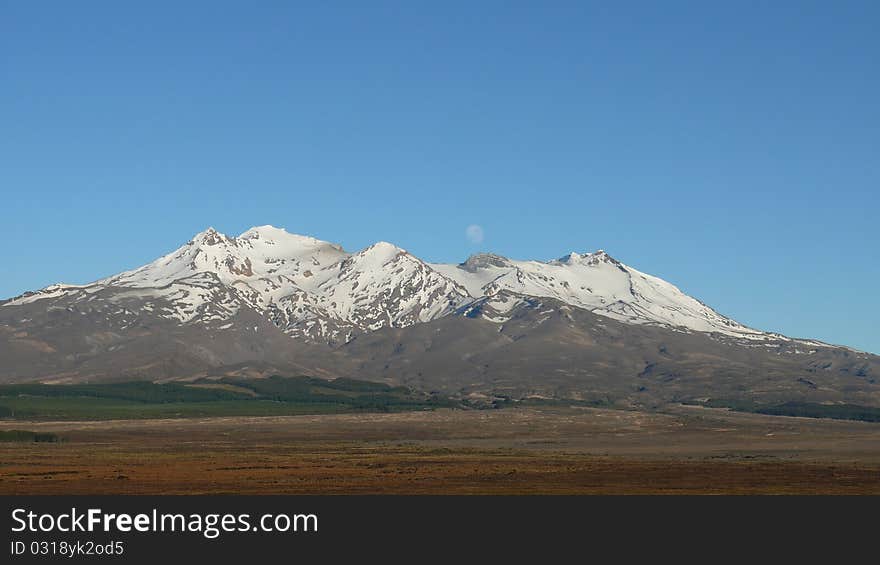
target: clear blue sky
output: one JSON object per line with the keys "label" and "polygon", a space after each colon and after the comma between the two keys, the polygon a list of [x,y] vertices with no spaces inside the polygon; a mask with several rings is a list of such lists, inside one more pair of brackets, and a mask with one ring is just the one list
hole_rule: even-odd
{"label": "clear blue sky", "polygon": [[[880,352],[880,262],[878,256],[880,205],[880,1],[591,2],[400,1],[392,2],[153,2],[4,2],[0,8],[0,212],[0,296],[7,297],[58,281],[85,282],[142,264],[173,249],[209,225],[231,235],[264,223],[338,242],[353,251],[379,239],[395,242],[429,261],[460,261],[474,251],[489,250],[517,258],[548,258],[600,248],[640,269],[667,279],[726,314],[754,326]],[[486,239],[475,245],[464,236],[468,224],[482,225]]]}

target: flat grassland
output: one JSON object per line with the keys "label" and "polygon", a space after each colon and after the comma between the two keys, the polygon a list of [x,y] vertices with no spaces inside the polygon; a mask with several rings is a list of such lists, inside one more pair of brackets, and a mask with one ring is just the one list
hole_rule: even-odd
{"label": "flat grassland", "polygon": [[880,423],[768,416],[700,407],[677,406],[660,413],[577,407],[510,408],[494,410],[440,410],[392,413],[57,422],[0,422],[0,430],[22,430],[59,436],[60,442],[0,442],[0,494],[192,494],[215,493],[304,494],[420,493],[425,494],[560,494],[733,493],[880,494]]}

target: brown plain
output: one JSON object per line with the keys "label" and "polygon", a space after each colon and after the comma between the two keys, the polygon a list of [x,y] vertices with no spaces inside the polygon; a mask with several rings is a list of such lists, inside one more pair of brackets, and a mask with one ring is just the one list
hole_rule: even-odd
{"label": "brown plain", "polygon": [[880,424],[756,415],[693,407],[675,407],[664,413],[575,408],[517,409],[474,411],[446,410],[389,414],[82,422],[5,422],[0,428],[54,432],[65,438],[62,443],[0,443],[0,494],[196,494],[215,493],[296,494],[678,494],[751,494],[880,494]]}

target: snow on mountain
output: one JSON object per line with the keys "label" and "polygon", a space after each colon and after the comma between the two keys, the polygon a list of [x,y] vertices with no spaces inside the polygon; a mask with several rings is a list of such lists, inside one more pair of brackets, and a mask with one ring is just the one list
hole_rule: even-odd
{"label": "snow on mountain", "polygon": [[450,313],[470,299],[467,291],[407,252],[389,243],[380,242],[340,262],[337,275],[324,283],[320,288],[326,307],[340,317],[368,330],[373,330],[388,326],[393,327],[404,327],[414,323],[425,322]]}
{"label": "snow on mountain", "polygon": [[[763,339],[767,334],[744,326],[719,314],[701,302],[685,294],[672,284],[627,266],[600,250],[594,253],[572,253],[554,261],[516,261],[493,255],[476,255],[459,265],[431,265],[434,269],[461,283],[474,298],[492,297],[505,290],[504,299],[494,305],[496,311],[506,311],[510,303],[509,294],[553,298],[594,313],[629,323],[644,324],[655,324],[701,332],[717,332],[731,336]],[[498,322],[503,318],[496,316]]]}
{"label": "snow on mountain", "polygon": [[19,305],[28,304],[40,300],[60,297],[77,290],[83,288],[88,285],[76,285],[61,283],[57,283],[35,291],[29,291],[22,294],[9,300],[3,305]]}
{"label": "snow on mountain", "polygon": [[715,332],[739,338],[760,339],[778,336],[751,329],[721,315],[669,283],[623,264],[602,251],[583,254],[573,253],[549,262],[513,260],[490,254],[474,255],[462,264],[428,264],[393,244],[380,242],[353,254],[336,245],[269,226],[250,228],[237,237],[229,237],[209,227],[180,248],[144,266],[84,285],[53,285],[6,302],[7,306],[64,297],[93,302],[97,293],[114,304],[125,304],[130,310],[138,299],[143,310],[186,324],[201,323],[222,328],[243,308],[253,309],[292,337],[336,343],[348,342],[356,333],[373,331],[385,327],[404,327],[456,313],[473,312],[479,304],[486,320],[504,323],[506,314],[529,297],[546,297],[627,323],[660,325],[684,331]]}
{"label": "snow on mountain", "polygon": [[[188,243],[176,250],[140,268],[97,281],[95,284],[113,284],[138,287],[155,287],[164,285],[197,272],[214,272],[224,284],[252,283],[256,281],[273,280],[298,285],[311,286],[309,279],[315,271],[336,262],[347,255],[339,246],[312,238],[288,233],[284,230],[270,226],[262,226],[249,229],[238,237],[231,238],[210,228],[198,234]],[[256,283],[255,288],[266,289],[266,284]]]}
{"label": "snow on mountain", "polygon": [[467,292],[455,283],[434,271],[424,263],[407,252],[389,243],[379,242],[355,254],[342,256],[336,263],[315,270],[287,294],[267,303],[273,322],[290,334],[333,343],[346,342],[358,331],[371,331],[385,327],[404,327],[449,314],[469,299]]}
{"label": "snow on mountain", "polygon": [[116,303],[141,300],[144,310],[185,323],[218,323],[232,319],[242,308],[250,308],[262,314],[291,336],[334,343],[348,341],[357,331],[370,331],[385,327],[403,327],[449,314],[469,299],[468,292],[407,252],[389,243],[380,242],[354,254],[347,253],[338,245],[294,234],[269,225],[249,229],[237,237],[230,237],[209,228],[178,249],[144,266],[84,285],[56,285],[18,297],[6,304],[23,304],[46,298],[74,297],[78,300],[92,300],[94,294],[104,291],[102,299]]}

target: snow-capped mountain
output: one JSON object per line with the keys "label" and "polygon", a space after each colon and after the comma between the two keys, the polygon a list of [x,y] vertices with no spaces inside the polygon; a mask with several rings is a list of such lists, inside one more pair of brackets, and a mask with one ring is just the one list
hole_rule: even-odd
{"label": "snow-capped mountain", "polygon": [[783,402],[793,400],[880,405],[880,357],[813,341],[789,338],[748,328],[722,315],[667,282],[634,269],[603,252],[569,254],[551,261],[521,261],[490,254],[474,255],[461,264],[430,264],[390,243],[380,242],[353,253],[335,244],[262,225],[232,238],[208,228],[174,251],[142,267],[82,285],[56,284],[0,303],[0,381],[89,382],[97,380],[175,380],[224,375],[259,376],[283,374],[360,378],[466,395],[541,396],[650,404],[711,397]]}
{"label": "snow-capped mountain", "polygon": [[552,298],[599,315],[632,324],[658,325],[680,331],[715,333],[745,339],[779,338],[744,326],[724,316],[665,281],[623,264],[603,251],[583,254],[572,253],[554,261],[519,261],[489,254],[474,255],[462,264],[428,264],[391,243],[380,242],[356,253],[347,253],[341,246],[269,226],[251,228],[235,238],[208,228],[180,248],[144,266],[84,285],[56,285],[12,299],[6,305],[19,305],[64,297],[89,302],[102,290],[112,289],[114,293],[107,299],[120,305],[139,298],[143,309],[184,324],[204,324],[223,330],[243,307],[254,310],[292,337],[335,344],[348,342],[354,335],[387,327],[404,327],[455,314],[473,315],[478,305],[484,319],[502,324],[520,297]]}
{"label": "snow-capped mountain", "polygon": [[403,327],[450,314],[469,300],[467,291],[420,260],[390,243],[380,242],[356,253],[347,253],[338,245],[295,234],[270,226],[253,227],[236,237],[229,237],[211,228],[199,233],[182,247],[144,266],[84,285],[56,284],[36,292],[27,293],[6,303],[12,306],[62,298],[91,302],[99,291],[114,290],[104,299],[119,304],[136,299],[142,300],[141,309],[187,324],[206,324],[223,330],[242,308],[250,308],[263,315],[290,336],[332,343],[347,342],[354,334],[386,327]]}
{"label": "snow-capped mountain", "polygon": [[685,294],[675,286],[663,280],[641,272],[618,261],[600,249],[593,253],[578,254],[573,252],[559,259],[547,262],[533,261],[517,261],[490,254],[475,255],[460,265],[431,265],[435,269],[463,285],[474,298],[490,298],[480,302],[492,304],[495,315],[490,318],[502,322],[513,301],[490,299],[502,291],[515,295],[554,298],[573,306],[624,322],[638,324],[656,324],[684,330],[719,333],[742,338],[762,339],[769,334],[742,325],[718,313],[698,300]]}

